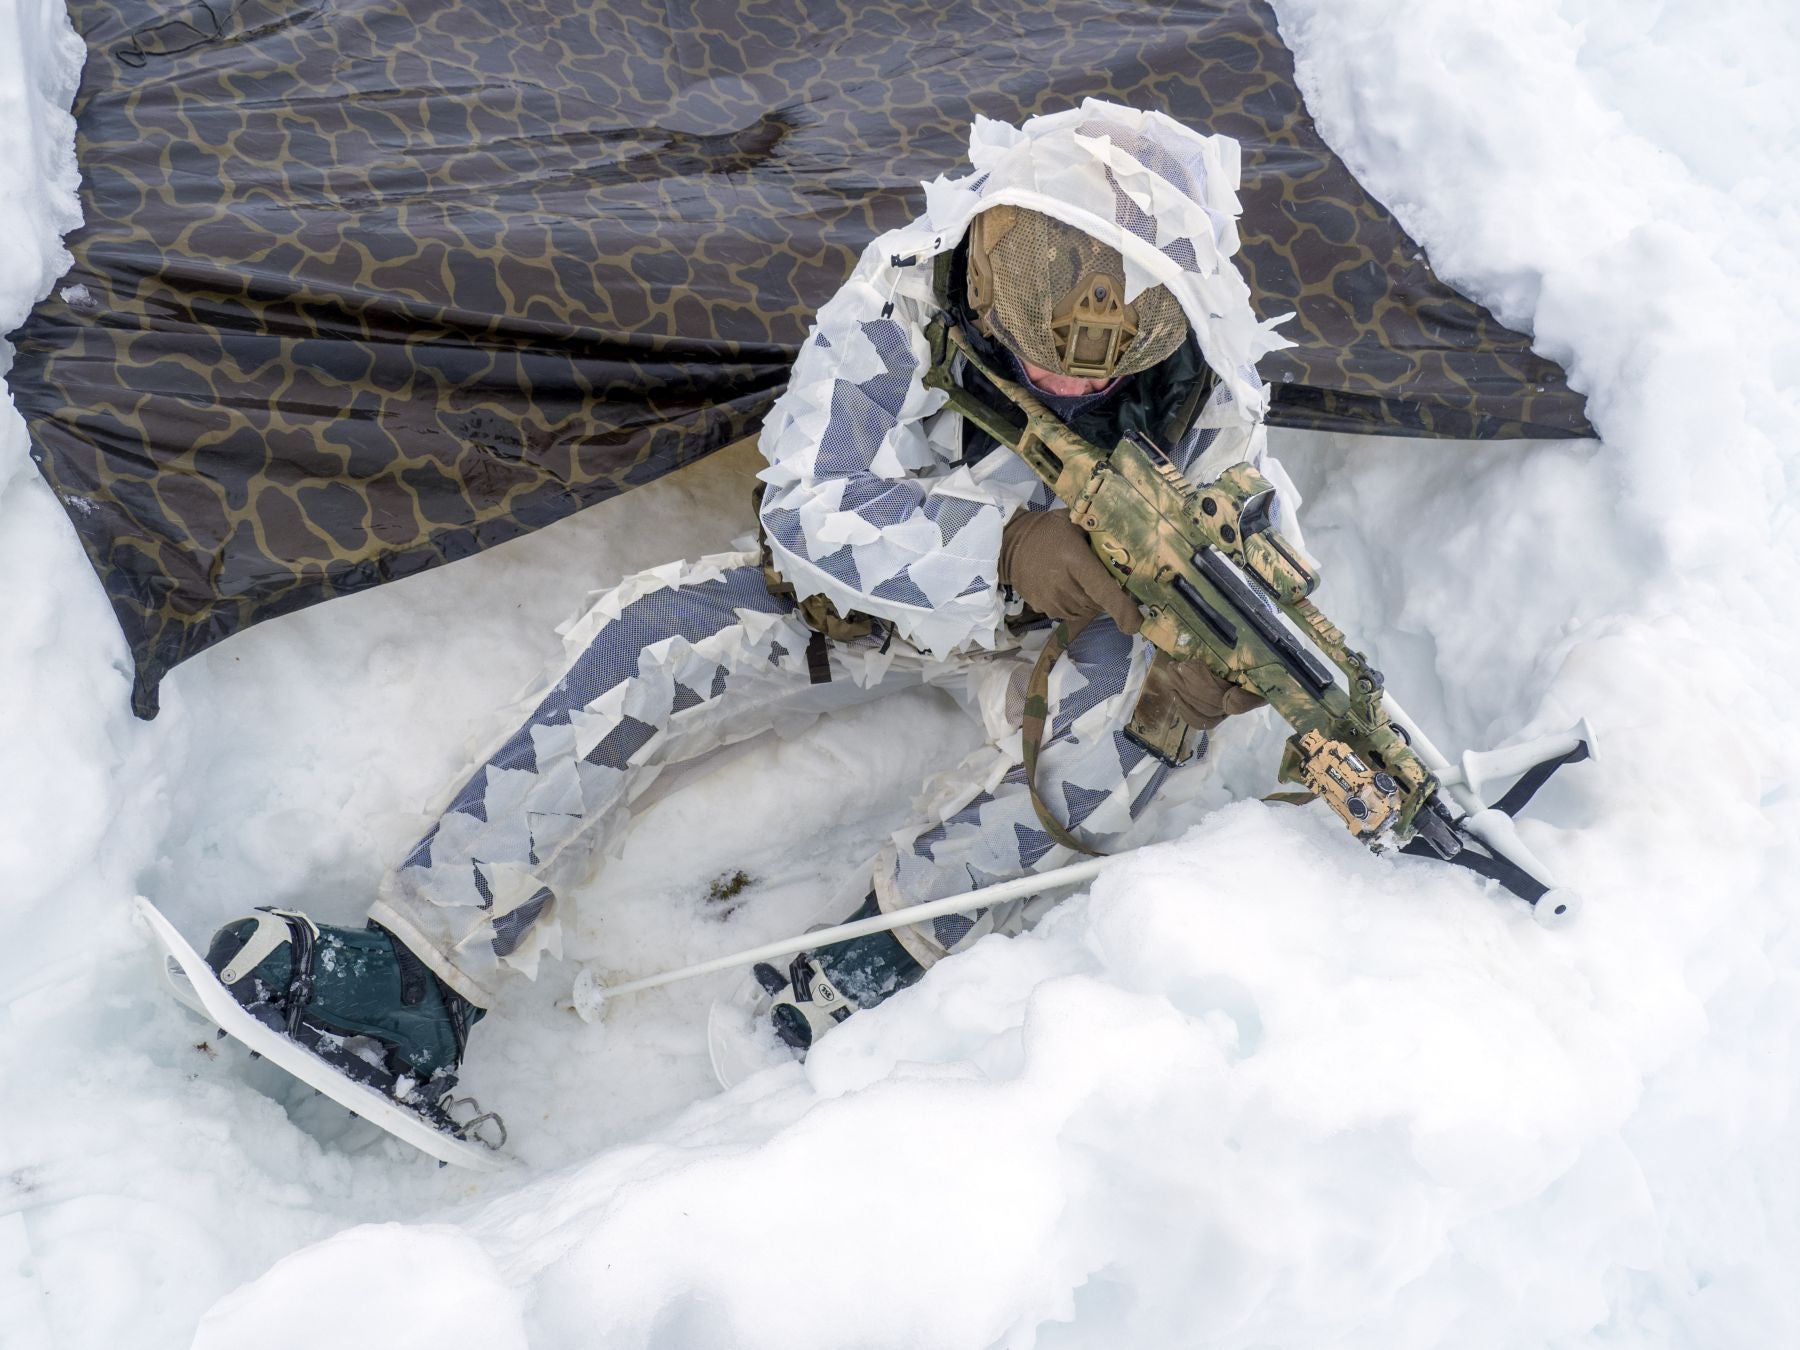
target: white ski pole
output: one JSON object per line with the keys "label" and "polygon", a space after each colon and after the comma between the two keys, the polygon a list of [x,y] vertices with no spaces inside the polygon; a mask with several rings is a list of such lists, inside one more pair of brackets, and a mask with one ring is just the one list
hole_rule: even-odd
{"label": "white ski pole", "polygon": [[583,969],[575,980],[571,999],[559,1005],[574,1010],[588,1023],[599,1019],[607,1000],[685,980],[894,929],[916,925],[944,915],[982,909],[1014,899],[1091,880],[1109,863],[1129,854],[1115,854],[1020,877],[942,899],[803,934],[666,972],[607,987],[591,969]]}

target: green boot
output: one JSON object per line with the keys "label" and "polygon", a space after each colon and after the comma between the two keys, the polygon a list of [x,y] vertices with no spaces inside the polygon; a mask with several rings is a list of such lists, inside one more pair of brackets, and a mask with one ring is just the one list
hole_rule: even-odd
{"label": "green boot", "polygon": [[450,989],[390,933],[372,924],[363,929],[323,927],[298,912],[264,909],[218,929],[205,958],[232,996],[261,1022],[282,1033],[341,1072],[402,1102],[441,1128],[457,1129],[445,1111],[473,1027],[486,1013]]}

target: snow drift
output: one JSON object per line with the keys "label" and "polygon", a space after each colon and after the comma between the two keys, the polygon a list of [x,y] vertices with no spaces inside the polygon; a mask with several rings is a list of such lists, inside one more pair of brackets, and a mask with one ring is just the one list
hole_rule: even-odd
{"label": "snow drift", "polygon": [[[159,995],[124,900],[141,887],[196,935],[252,902],[283,901],[351,922],[417,813],[556,643],[552,629],[595,585],[673,554],[715,547],[745,523],[735,483],[676,477],[460,566],[266,625],[172,676],[163,721],[131,724],[124,646],[9,413],[0,429],[0,548],[10,599],[0,675],[0,1344],[46,1345],[693,1346],[1774,1346],[1800,1337],[1796,1083],[1800,982],[1794,610],[1800,211],[1800,31],[1778,4],[1533,0],[1507,5],[1286,0],[1277,7],[1325,136],[1457,284],[1536,337],[1587,394],[1604,442],[1475,446],[1453,457],[1416,444],[1291,436],[1279,448],[1308,495],[1307,540],[1327,568],[1321,605],[1368,644],[1412,713],[1459,747],[1595,719],[1605,757],[1558,777],[1526,834],[1588,897],[1580,923],[1555,933],[1452,868],[1371,857],[1315,812],[1237,800],[1269,789],[1276,733],[1248,722],[1227,729],[1213,776],[1191,776],[1146,832],[1171,841],[1121,863],[1026,938],[988,941],[826,1041],[812,1058],[714,1095],[703,1062],[704,988],[664,990],[613,1009],[598,1033],[555,1008],[573,961],[504,1005],[474,1038],[468,1085],[508,1115],[525,1168],[491,1181],[435,1170],[277,1085]],[[633,974],[732,949],[807,921],[826,887],[892,827],[912,790],[974,743],[959,714],[921,693],[718,759],[646,814],[583,899],[571,957]],[[69,225],[71,41],[49,0],[24,0],[0,46],[5,312],[18,315],[57,273],[56,234]],[[708,882],[742,867],[752,880],[728,905],[707,899]]]}

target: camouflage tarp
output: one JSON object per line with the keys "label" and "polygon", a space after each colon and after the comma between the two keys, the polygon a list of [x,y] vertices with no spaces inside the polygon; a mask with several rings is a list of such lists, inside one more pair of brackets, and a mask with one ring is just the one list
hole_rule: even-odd
{"label": "camouflage tarp", "polygon": [[259,620],[464,556],[666,473],[753,429],[779,389],[809,320],[872,235],[917,213],[920,181],[958,165],[975,112],[1012,121],[1093,95],[1155,108],[1245,144],[1244,266],[1264,315],[1295,308],[1294,347],[1266,360],[1278,424],[1462,437],[1589,435],[1580,399],[1525,339],[1436,281],[1416,246],[1318,139],[1267,5],[1240,0],[1069,0],[1023,9],[939,0],[616,0],[604,6],[494,0],[73,0],[72,14],[91,51],[76,105],[85,225],[70,239],[75,269],[19,330],[11,383],[39,459],[100,574],[137,660],[136,711],[154,714],[160,677],[184,658]]}

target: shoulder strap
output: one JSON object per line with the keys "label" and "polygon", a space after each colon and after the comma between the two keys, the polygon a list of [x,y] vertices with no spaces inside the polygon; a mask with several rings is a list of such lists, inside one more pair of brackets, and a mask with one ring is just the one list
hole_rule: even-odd
{"label": "shoulder strap", "polygon": [[1022,756],[1028,788],[1034,810],[1043,828],[1058,844],[1088,856],[1102,856],[1100,852],[1086,844],[1055,818],[1039,791],[1036,781],[1037,764],[1042,746],[1045,724],[1049,716],[1048,686],[1051,669],[1073,639],[1067,622],[1057,622],[1038,657],[1027,685],[1021,731]]}

